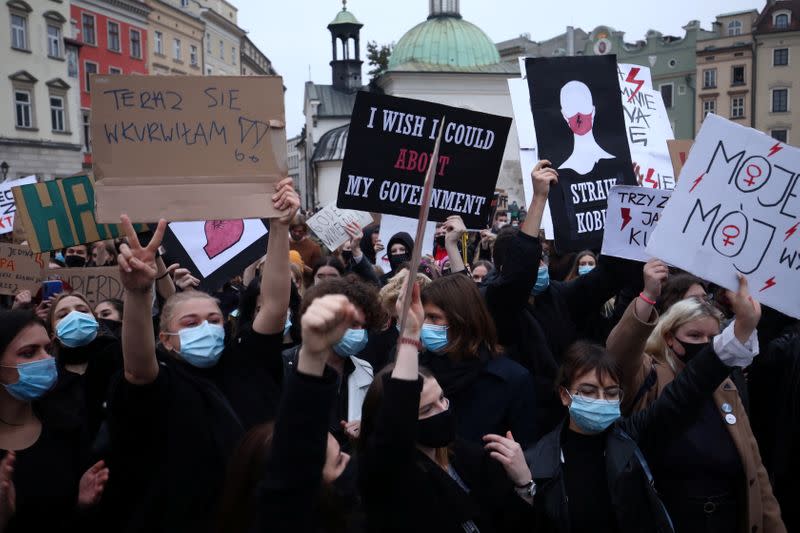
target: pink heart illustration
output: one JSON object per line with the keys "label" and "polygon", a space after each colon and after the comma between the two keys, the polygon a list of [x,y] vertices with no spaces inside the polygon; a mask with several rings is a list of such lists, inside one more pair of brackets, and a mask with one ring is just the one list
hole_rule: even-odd
{"label": "pink heart illustration", "polygon": [[240,219],[238,220],[216,220],[206,221],[204,227],[207,243],[204,247],[204,251],[209,259],[213,259],[239,242],[244,232],[244,221]]}

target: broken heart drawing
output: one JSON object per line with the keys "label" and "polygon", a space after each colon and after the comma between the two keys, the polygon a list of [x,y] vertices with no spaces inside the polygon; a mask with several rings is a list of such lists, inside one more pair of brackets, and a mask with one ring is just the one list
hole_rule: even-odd
{"label": "broken heart drawing", "polygon": [[237,220],[215,220],[205,221],[204,228],[207,243],[203,249],[208,259],[213,259],[238,243],[242,237],[244,230],[244,220],[239,219]]}

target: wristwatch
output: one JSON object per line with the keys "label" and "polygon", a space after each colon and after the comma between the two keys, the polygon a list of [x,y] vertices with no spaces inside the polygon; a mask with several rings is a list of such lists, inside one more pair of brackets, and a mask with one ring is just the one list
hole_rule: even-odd
{"label": "wristwatch", "polygon": [[532,498],[535,496],[537,488],[535,481],[532,478],[529,482],[522,485],[515,486],[515,490],[522,496],[529,496]]}

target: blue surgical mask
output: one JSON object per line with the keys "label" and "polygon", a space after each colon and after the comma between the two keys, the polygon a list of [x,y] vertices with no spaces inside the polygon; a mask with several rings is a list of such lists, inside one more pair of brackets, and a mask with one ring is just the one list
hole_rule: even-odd
{"label": "blue surgical mask", "polygon": [[63,253],[59,251],[55,254],[55,258],[56,260],[62,262],[60,263],[64,263],[65,259]]}
{"label": "blue surgical mask", "polygon": [[439,352],[445,349],[448,344],[448,326],[438,326],[433,324],[425,323],[421,329],[420,340],[426,349],[433,352]]}
{"label": "blue surgical mask", "polygon": [[592,271],[595,267],[590,265],[580,265],[578,268],[578,274],[581,276],[585,275]]}
{"label": "blue surgical mask", "polygon": [[535,284],[532,290],[532,295],[538,295],[544,292],[549,286],[550,282],[549,271],[547,266],[540,266],[538,270],[537,279]]}
{"label": "blue surgical mask", "polygon": [[77,311],[72,311],[58,323],[56,330],[56,336],[65,347],[74,348],[85,346],[90,343],[97,337],[99,325],[96,319],[90,314],[84,313]]}
{"label": "blue surgical mask", "polygon": [[579,428],[588,433],[599,433],[604,431],[620,417],[620,400],[613,400],[587,399],[577,395],[570,395],[572,400],[569,410],[570,416]]}
{"label": "blue surgical mask", "polygon": [[361,352],[366,347],[368,340],[368,335],[366,329],[348,329],[340,341],[335,345],[333,347],[334,352],[338,355],[345,358],[354,356]]}
{"label": "blue surgical mask", "polygon": [[191,365],[200,368],[210,368],[217,364],[224,348],[225,331],[222,326],[204,321],[201,325],[182,329],[177,334],[180,340],[181,346],[179,356]]}
{"label": "blue surgical mask", "polygon": [[11,396],[22,401],[31,401],[39,398],[53,387],[57,379],[58,375],[55,358],[51,357],[47,357],[33,362],[17,364],[16,368],[19,376],[18,382],[11,384],[4,384],[4,386]]}

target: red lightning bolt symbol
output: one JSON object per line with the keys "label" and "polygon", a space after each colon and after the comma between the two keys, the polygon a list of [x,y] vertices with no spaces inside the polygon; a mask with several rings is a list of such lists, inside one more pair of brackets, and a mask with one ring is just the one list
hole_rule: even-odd
{"label": "red lightning bolt symbol", "polygon": [[775,145],[770,148],[770,153],[768,154],[768,158],[772,156],[781,150],[782,150],[782,147],[778,141]]}
{"label": "red lightning bolt symbol", "polygon": [[763,292],[768,289],[771,288],[776,285],[775,278],[774,276],[773,276],[765,282],[765,286],[758,292]]}
{"label": "red lightning bolt symbol", "polygon": [[657,188],[658,184],[657,180],[653,180],[652,177],[654,173],[654,169],[650,168],[652,169],[648,169],[647,175],[644,180],[644,183],[649,183],[653,184],[653,188]]}
{"label": "red lightning bolt symbol", "polygon": [[631,102],[636,94],[639,92],[644,84],[644,80],[640,80],[636,79],[636,77],[640,71],[640,68],[636,67],[631,68],[625,81],[631,83],[636,84],[637,86],[633,93],[629,96],[628,102]]}
{"label": "red lightning bolt symbol", "polygon": [[625,227],[631,222],[632,218],[630,214],[630,208],[621,208],[621,214],[623,221],[622,227],[621,227],[620,231],[624,230]]}
{"label": "red lightning bolt symbol", "polygon": [[797,230],[800,225],[800,222],[799,222],[785,232],[785,237],[784,241],[788,240]]}
{"label": "red lightning bolt symbol", "polygon": [[704,173],[703,173],[695,180],[693,185],[691,189],[690,190],[690,194],[694,190],[703,178],[704,177]]}

